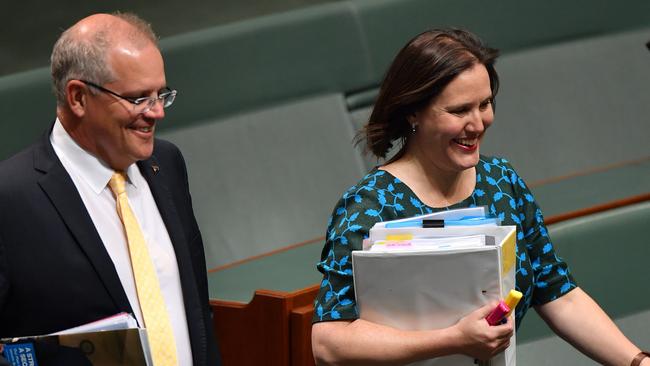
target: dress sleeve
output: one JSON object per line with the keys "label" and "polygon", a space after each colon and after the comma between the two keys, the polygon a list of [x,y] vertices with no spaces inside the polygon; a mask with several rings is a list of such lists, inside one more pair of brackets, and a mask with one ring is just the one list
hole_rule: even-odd
{"label": "dress sleeve", "polygon": [[382,218],[372,213],[378,208],[377,194],[366,185],[357,185],[346,191],[335,207],[328,223],[324,248],[321,255],[321,260],[317,265],[318,270],[323,273],[323,279],[321,283],[319,292],[314,303],[314,313],[313,322],[340,320],[353,320],[359,318],[354,294],[351,250],[361,250],[363,239],[368,237],[369,229]]}
{"label": "dress sleeve", "polygon": [[[521,204],[520,215],[521,231],[517,235],[524,240],[533,272],[533,287],[532,305],[540,305],[551,301],[564,295],[577,286],[567,264],[556,252],[544,222],[543,215],[530,190],[521,178],[515,172],[513,168],[509,167],[513,174],[511,181],[519,204]],[[521,258],[522,252],[517,254]]]}

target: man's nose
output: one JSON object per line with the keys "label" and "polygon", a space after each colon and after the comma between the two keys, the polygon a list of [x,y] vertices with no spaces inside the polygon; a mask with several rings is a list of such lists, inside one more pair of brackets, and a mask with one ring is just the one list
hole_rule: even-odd
{"label": "man's nose", "polygon": [[164,110],[163,101],[160,99],[156,99],[153,103],[145,113],[142,114],[146,116],[147,117],[156,119],[160,119],[164,118],[165,114]]}

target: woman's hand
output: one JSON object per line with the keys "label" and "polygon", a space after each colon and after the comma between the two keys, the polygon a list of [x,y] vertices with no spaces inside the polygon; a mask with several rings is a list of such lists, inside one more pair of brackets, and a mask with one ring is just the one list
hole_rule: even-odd
{"label": "woman's hand", "polygon": [[459,342],[460,347],[459,352],[481,360],[487,360],[502,352],[509,346],[511,338],[513,334],[513,322],[510,317],[506,318],[506,323],[495,326],[490,326],[485,319],[490,312],[497,306],[497,302],[493,302],[467,315],[456,323],[454,326],[458,332]]}

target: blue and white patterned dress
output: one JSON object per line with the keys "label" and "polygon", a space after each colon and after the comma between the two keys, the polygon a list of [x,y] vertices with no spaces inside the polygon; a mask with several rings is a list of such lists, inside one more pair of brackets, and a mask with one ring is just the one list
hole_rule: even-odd
{"label": "blue and white patterned dress", "polygon": [[543,221],[542,213],[526,185],[504,158],[482,156],[476,168],[476,184],[473,193],[466,199],[449,207],[433,208],[422,203],[406,184],[384,170],[373,169],[357,184],[347,190],[337,204],[328,223],[325,245],[317,269],[324,274],[319,293],[315,301],[313,322],[328,321],[344,319],[351,320],[358,318],[352,278],[351,251],[361,249],[363,239],[367,237],[369,229],[377,222],[404,218],[449,209],[478,206],[487,206],[491,214],[501,219],[503,225],[517,225],[517,238],[516,253],[517,259],[516,288],[525,295],[517,307],[515,315],[517,327],[530,306],[549,302],[567,293],[577,286],[567,266],[556,254]]}

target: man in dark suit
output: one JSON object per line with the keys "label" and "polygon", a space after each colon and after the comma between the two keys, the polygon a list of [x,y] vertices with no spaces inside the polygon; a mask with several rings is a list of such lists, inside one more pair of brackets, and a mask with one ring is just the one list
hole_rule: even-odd
{"label": "man in dark suit", "polygon": [[[57,103],[57,119],[40,140],[24,151],[0,163],[0,338],[51,333],[124,312],[133,313],[140,325],[148,328],[150,343],[162,339],[169,354],[162,362],[154,356],[155,364],[198,365],[217,365],[219,358],[208,301],[207,278],[202,240],[193,212],[184,161],[178,149],[170,143],[153,138],[156,124],[165,114],[164,109],[173,103],[177,91],[167,88],[162,57],[155,36],[147,23],[130,14],[97,14],[85,18],[63,33],[52,52],[52,74]],[[133,214],[148,263],[155,287],[146,289],[148,298],[143,297],[140,265],[133,262],[133,241],[124,211],[118,211],[118,193],[108,185],[118,175],[124,178],[129,210]],[[153,323],[162,319],[169,333],[152,334]],[[163,311],[153,316],[146,314],[152,306]],[[152,304],[150,290],[161,300]]]}

